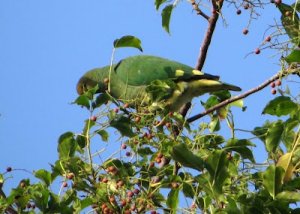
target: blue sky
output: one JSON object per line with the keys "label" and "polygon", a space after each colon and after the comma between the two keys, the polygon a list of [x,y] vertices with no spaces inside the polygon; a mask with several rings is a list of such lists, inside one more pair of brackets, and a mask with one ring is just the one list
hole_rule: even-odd
{"label": "blue sky", "polygon": [[[160,13],[155,10],[154,1],[126,0],[103,1],[95,0],[86,1],[72,0],[61,0],[43,1],[33,0],[21,1],[11,0],[7,1],[3,0],[0,4],[0,101],[0,171],[3,172],[7,166],[31,171],[36,169],[49,167],[48,163],[53,163],[57,158],[57,140],[59,135],[67,131],[81,132],[84,119],[88,118],[90,113],[70,103],[77,97],[75,87],[78,80],[83,73],[92,68],[109,64],[112,51],[112,44],[115,39],[128,34],[136,36],[142,40],[142,44],[145,54],[157,55],[175,60],[194,66],[196,61],[206,25],[205,21],[194,12],[188,2],[182,1],[174,11],[171,21],[171,36],[162,29]],[[279,15],[279,11],[273,10],[274,5],[268,5],[265,13],[251,24],[248,36],[242,35],[242,30],[248,24],[249,12],[244,10],[240,16],[236,16],[236,8],[225,6],[224,15],[227,25],[220,20],[203,70],[208,73],[220,75],[224,81],[238,85],[245,91],[256,86],[280,69],[277,63],[280,56],[271,57],[277,52],[264,51],[259,55],[250,55],[245,59],[246,54],[254,50],[263,40],[265,30]],[[251,130],[257,125],[261,125],[266,117],[261,115],[261,111],[269,99],[273,97],[268,88],[244,100],[248,107],[246,112],[235,109],[238,128]],[[140,54],[138,50],[128,49],[118,49],[115,56],[116,60],[132,55]],[[196,98],[194,111],[199,112],[203,110]],[[257,156],[259,161],[265,160],[258,151]],[[22,172],[15,172],[14,176],[24,177]],[[16,185],[19,180],[11,180],[12,186]]]}

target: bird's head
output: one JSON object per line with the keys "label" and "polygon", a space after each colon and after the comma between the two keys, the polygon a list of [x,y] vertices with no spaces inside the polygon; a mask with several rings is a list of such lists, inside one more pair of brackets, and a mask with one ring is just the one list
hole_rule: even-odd
{"label": "bird's head", "polygon": [[106,79],[108,79],[109,71],[109,66],[108,66],[101,68],[97,68],[89,71],[80,78],[78,82],[76,87],[77,91],[78,94],[81,95],[88,90],[95,87],[97,85],[98,85],[98,89],[97,93],[100,93],[105,92],[106,88],[107,90],[107,84]]}

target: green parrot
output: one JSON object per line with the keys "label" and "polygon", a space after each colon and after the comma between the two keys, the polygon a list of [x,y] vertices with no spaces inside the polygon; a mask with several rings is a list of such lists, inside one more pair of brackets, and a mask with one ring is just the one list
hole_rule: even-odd
{"label": "green parrot", "polygon": [[77,85],[77,91],[80,96],[86,91],[98,85],[98,93],[104,93],[109,87],[109,92],[112,97],[125,103],[129,103],[132,107],[148,107],[152,110],[163,109],[174,112],[179,110],[184,104],[190,101],[195,97],[208,93],[224,90],[241,91],[240,87],[218,81],[220,77],[204,73],[189,66],[178,62],[159,57],[146,55],[139,55],[126,58],[113,65],[94,69],[87,72],[81,77]]}

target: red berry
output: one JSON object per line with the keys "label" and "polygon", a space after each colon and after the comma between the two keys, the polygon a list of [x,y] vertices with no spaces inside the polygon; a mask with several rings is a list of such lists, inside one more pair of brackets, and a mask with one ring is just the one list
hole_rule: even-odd
{"label": "red berry", "polygon": [[12,167],[7,167],[6,170],[7,172],[11,172],[12,171]]}
{"label": "red berry", "polygon": [[276,84],[275,86],[275,82],[273,82],[269,85],[273,88],[275,88]]}
{"label": "red berry", "polygon": [[66,177],[71,180],[72,179],[74,178],[74,173],[68,173]]}
{"label": "red berry", "polygon": [[168,128],[172,127],[171,126],[171,123],[169,122],[168,122],[164,125]]}
{"label": "red berry", "polygon": [[[122,199],[120,204],[122,207],[126,206],[126,202],[127,203],[125,199]],[[129,212],[130,212],[130,211],[129,210]]]}
{"label": "red berry", "polygon": [[240,15],[242,11],[239,9],[236,11],[237,16],[238,15]]}
{"label": "red berry", "polygon": [[216,14],[217,12],[217,10],[216,9],[212,9],[212,14]]}
{"label": "red berry", "polygon": [[100,180],[104,183],[107,183],[108,182],[108,178],[102,178],[102,180]]}
{"label": "red berry", "polygon": [[62,186],[65,187],[69,186],[68,185],[68,183],[67,182],[63,182]]}
{"label": "red berry", "polygon": [[119,112],[119,108],[114,108],[114,112],[117,113]]}
{"label": "red berry", "polygon": [[179,184],[176,182],[172,182],[171,185],[172,188],[175,189],[179,187]]}
{"label": "red berry", "polygon": [[150,162],[149,166],[150,168],[154,167],[155,163],[154,162]]}
{"label": "red berry", "polygon": [[244,9],[246,10],[249,9],[250,6],[248,2],[247,4],[244,5]]}
{"label": "red berry", "polygon": [[278,5],[282,3],[282,0],[276,0],[274,1],[276,5]]}
{"label": "red berry", "polygon": [[97,117],[95,116],[91,116],[90,119],[92,121],[96,121],[97,119]]}
{"label": "red berry", "polygon": [[266,42],[270,42],[271,40],[271,36],[267,36],[265,40]]}
{"label": "red berry", "polygon": [[122,144],[121,147],[122,149],[126,149],[127,147],[127,145],[126,144]]}
{"label": "red berry", "polygon": [[129,106],[128,102],[127,104],[126,102],[123,107],[124,108],[128,108]]}
{"label": "red berry", "polygon": [[138,123],[141,121],[141,117],[140,116],[136,116],[138,117],[135,117],[135,122]]}
{"label": "red berry", "polygon": [[277,89],[272,89],[271,92],[274,96],[275,95],[277,91],[275,90]]}
{"label": "red berry", "polygon": [[243,34],[246,35],[250,32],[249,31],[246,27],[244,30],[243,28]]}
{"label": "red berry", "polygon": [[128,191],[127,194],[128,197],[130,198],[134,196],[134,193],[132,191]]}
{"label": "red berry", "polygon": [[257,55],[261,53],[259,52],[261,52],[259,48],[256,48],[255,50],[255,54],[257,54]]}
{"label": "red berry", "polygon": [[134,189],[133,191],[135,195],[136,193],[136,195],[140,193],[140,190],[139,189]]}
{"label": "red berry", "polygon": [[163,155],[160,151],[159,153],[157,153],[156,157],[161,158],[163,157]]}
{"label": "red berry", "polygon": [[110,196],[109,199],[109,200],[111,203],[115,203],[116,201],[114,196]]}
{"label": "red berry", "polygon": [[124,186],[124,181],[123,180],[119,180],[117,183],[117,186],[120,187]]}
{"label": "red berry", "polygon": [[126,156],[129,157],[131,156],[131,152],[127,151],[129,152],[126,152]]}
{"label": "red berry", "polygon": [[151,211],[151,214],[157,214],[157,212],[155,211]]}
{"label": "red berry", "polygon": [[277,86],[280,86],[281,84],[281,80],[277,80],[276,83]]}

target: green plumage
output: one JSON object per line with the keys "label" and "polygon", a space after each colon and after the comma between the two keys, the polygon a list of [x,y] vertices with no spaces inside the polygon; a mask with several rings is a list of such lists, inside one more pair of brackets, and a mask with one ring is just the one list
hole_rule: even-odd
{"label": "green plumage", "polygon": [[[180,63],[162,58],[153,56],[140,55],[140,56],[129,57],[112,66],[110,80],[110,94],[115,98],[136,106],[149,106],[155,108],[167,108],[171,111],[176,111],[185,103],[192,100],[192,98],[207,93],[222,90],[227,90],[240,91],[241,89],[236,86],[220,82],[218,76],[203,73],[199,71],[195,70],[191,67]],[[103,92],[108,88],[104,81],[109,78],[110,65],[105,67],[94,69],[86,73],[79,81],[77,85],[77,93],[82,94],[87,90],[94,87],[98,84],[99,88],[99,92]]]}

